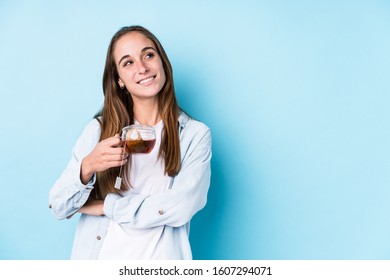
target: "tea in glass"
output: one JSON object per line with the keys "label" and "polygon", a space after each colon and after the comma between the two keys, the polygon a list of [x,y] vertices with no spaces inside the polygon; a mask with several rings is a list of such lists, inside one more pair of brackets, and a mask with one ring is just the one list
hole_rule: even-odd
{"label": "tea in glass", "polygon": [[155,145],[156,139],[154,128],[149,126],[136,124],[132,125],[126,127],[122,129],[122,139],[125,143],[125,148],[128,153],[150,153]]}

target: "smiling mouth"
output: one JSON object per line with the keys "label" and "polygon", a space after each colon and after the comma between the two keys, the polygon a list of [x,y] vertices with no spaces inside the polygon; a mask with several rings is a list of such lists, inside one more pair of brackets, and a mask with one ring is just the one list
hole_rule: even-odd
{"label": "smiling mouth", "polygon": [[142,84],[140,85],[145,84],[146,84],[151,81],[155,79],[156,76],[152,76],[147,78],[146,78],[139,81],[138,84]]}

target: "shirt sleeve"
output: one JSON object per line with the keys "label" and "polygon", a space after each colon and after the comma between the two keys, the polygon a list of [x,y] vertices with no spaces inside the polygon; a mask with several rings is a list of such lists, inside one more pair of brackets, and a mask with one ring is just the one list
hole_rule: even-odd
{"label": "shirt sleeve", "polygon": [[123,226],[131,228],[148,228],[165,225],[174,227],[178,227],[188,223],[195,214],[205,206],[207,199],[207,195],[210,183],[211,171],[210,162],[212,154],[211,147],[211,134],[208,128],[201,132],[195,134],[190,144],[184,152],[185,154],[182,163],[181,170],[175,178],[171,188],[161,193],[151,195],[135,194],[131,194],[125,197],[121,197],[116,194],[109,194],[106,198],[104,204],[104,211],[105,215],[119,223]]}
{"label": "shirt sleeve", "polygon": [[94,175],[88,184],[83,184],[80,179],[81,163],[83,158],[91,152],[97,143],[100,135],[100,126],[97,120],[92,120],[85,128],[73,148],[71,158],[68,164],[49,192],[49,205],[55,217],[59,219],[69,218],[79,210],[86,202],[94,186],[96,176]]}

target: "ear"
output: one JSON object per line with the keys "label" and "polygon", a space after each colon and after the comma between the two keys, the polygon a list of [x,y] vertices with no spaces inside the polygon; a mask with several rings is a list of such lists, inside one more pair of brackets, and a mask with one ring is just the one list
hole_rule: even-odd
{"label": "ear", "polygon": [[123,89],[125,86],[121,79],[118,79],[118,83],[121,89]]}

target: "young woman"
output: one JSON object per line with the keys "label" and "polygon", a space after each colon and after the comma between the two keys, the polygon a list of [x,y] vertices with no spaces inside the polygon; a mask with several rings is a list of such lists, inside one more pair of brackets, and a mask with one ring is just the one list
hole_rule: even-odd
{"label": "young woman", "polygon": [[[205,206],[210,182],[211,134],[207,126],[191,118],[179,109],[175,96],[171,66],[163,47],[155,36],[145,28],[138,26],[123,27],[113,36],[108,49],[103,78],[104,102],[103,108],[86,127],[74,146],[70,162],[50,191],[50,206],[57,219],[70,218],[77,212],[82,213],[77,227],[71,259],[191,259],[192,255],[189,240],[189,228],[191,217]],[[119,136],[122,128],[134,123],[151,126],[156,130],[156,143],[150,154],[126,154]],[[120,191],[114,187],[116,178],[122,165],[125,172]]]}

